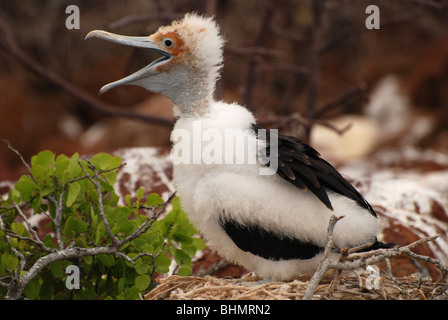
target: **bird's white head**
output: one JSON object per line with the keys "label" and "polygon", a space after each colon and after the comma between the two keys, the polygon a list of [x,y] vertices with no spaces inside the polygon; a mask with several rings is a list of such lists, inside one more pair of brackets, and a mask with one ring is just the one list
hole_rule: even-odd
{"label": "bird's white head", "polygon": [[160,27],[157,32],[149,36],[139,37],[132,37],[119,35],[100,30],[91,31],[86,37],[86,39],[94,37],[125,45],[147,49],[159,53],[161,57],[138,71],[124,78],[101,87],[100,94],[120,85],[138,85],[149,91],[163,94],[172,100],[176,107],[174,112],[180,115],[190,115],[204,112],[213,99],[213,94],[223,59],[223,39],[220,35],[218,26],[212,18],[201,16],[197,14],[188,14],[181,20],[175,21],[169,26]]}

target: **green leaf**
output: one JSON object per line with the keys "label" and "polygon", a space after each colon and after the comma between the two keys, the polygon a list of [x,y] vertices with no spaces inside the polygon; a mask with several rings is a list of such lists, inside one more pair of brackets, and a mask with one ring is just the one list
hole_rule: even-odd
{"label": "green leaf", "polygon": [[76,182],[69,184],[67,195],[67,207],[71,207],[80,193],[81,187],[77,182]]}
{"label": "green leaf", "polygon": [[117,288],[119,296],[120,295],[123,293],[125,285],[125,278],[123,277],[118,280]]}
{"label": "green leaf", "polygon": [[47,168],[46,168],[40,165],[36,165],[31,168],[31,173],[35,179],[38,183],[39,191],[40,189],[40,194],[42,197],[46,196],[51,193],[54,192],[54,181],[51,170],[53,169]]}
{"label": "green leaf", "polygon": [[11,226],[11,230],[15,233],[21,236],[24,235],[25,231],[26,231],[25,227],[22,223],[18,222],[13,222]]}
{"label": "green leaf", "polygon": [[116,222],[120,220],[125,219],[127,220],[131,213],[130,209],[126,207],[117,207],[115,208],[107,206],[105,209],[105,213],[107,218],[110,222]]}
{"label": "green leaf", "polygon": [[145,243],[141,248],[140,250],[144,252],[146,252],[150,253],[155,251],[153,245],[149,243]]}
{"label": "green leaf", "polygon": [[127,236],[134,232],[136,228],[133,223],[125,218],[121,218],[117,223],[119,227],[121,232],[125,232],[123,233]]}
{"label": "green leaf", "polygon": [[115,260],[113,256],[111,255],[98,255],[97,257],[100,262],[106,267],[111,267],[115,265]]}
{"label": "green leaf", "polygon": [[111,169],[116,168],[120,166],[122,162],[122,160],[120,156],[115,156],[111,158],[109,165],[109,169]]}
{"label": "green leaf", "polygon": [[95,234],[95,245],[99,245],[104,237],[105,233],[105,228],[103,224],[101,223],[100,222],[97,226],[97,228]]}
{"label": "green leaf", "polygon": [[179,197],[174,197],[172,200],[172,206],[173,210],[177,209],[182,210],[181,202]]}
{"label": "green leaf", "polygon": [[60,260],[61,261],[57,261],[53,262],[50,266],[50,269],[52,273],[54,278],[59,279],[61,279],[65,274],[65,270],[69,263],[70,262],[66,261]]}
{"label": "green leaf", "polygon": [[128,294],[126,296],[127,299],[132,300],[139,300],[140,298],[140,294],[139,296],[140,291],[138,287],[134,286],[128,289]]}
{"label": "green leaf", "polygon": [[88,227],[88,226],[87,222],[76,219],[75,229],[75,233],[81,233],[86,231]]}
{"label": "green leaf", "polygon": [[195,237],[194,239],[193,237],[193,243],[196,248],[197,251],[205,249],[206,245],[205,241],[203,239]]}
{"label": "green leaf", "polygon": [[45,168],[50,168],[54,161],[55,155],[54,153],[48,150],[45,150],[36,155],[31,158],[31,163],[32,167],[39,165]]}
{"label": "green leaf", "polygon": [[84,259],[85,263],[90,265],[91,263],[92,265],[93,260],[93,256],[86,256],[82,259]]}
{"label": "green leaf", "polygon": [[107,170],[112,159],[112,156],[106,153],[98,153],[91,158],[91,162],[97,169],[98,170]]}
{"label": "green leaf", "polygon": [[[137,262],[135,266],[135,271],[140,275],[144,275],[148,273],[149,271],[149,266],[145,263],[141,262],[139,263]],[[141,261],[141,259],[140,259],[136,261]]]}
{"label": "green leaf", "polygon": [[181,250],[176,249],[175,252],[174,257],[176,262],[179,264],[191,265],[192,263],[191,257],[183,251]]}
{"label": "green leaf", "polygon": [[195,254],[197,249],[196,248],[194,244],[192,244],[186,245],[182,244],[182,251],[191,257]]}
{"label": "green leaf", "polygon": [[5,266],[7,268],[12,271],[16,269],[18,265],[19,261],[19,259],[7,253],[3,253],[5,254],[2,254],[0,260],[1,264]]}
{"label": "green leaf", "polygon": [[155,207],[158,205],[162,204],[164,201],[159,195],[155,193],[152,193],[148,195],[146,199],[146,204],[150,206]]}
{"label": "green leaf", "polygon": [[128,205],[126,206],[131,206],[132,203],[131,198],[129,194],[128,194],[126,195],[125,196],[125,203]]}
{"label": "green leaf", "polygon": [[76,153],[71,157],[68,169],[69,171],[69,179],[73,179],[77,177],[80,177],[83,173],[82,169],[78,163],[79,157],[78,153]]}
{"label": "green leaf", "polygon": [[55,164],[54,162],[55,169],[55,173],[58,179],[62,184],[66,184],[69,180],[69,176],[68,169],[70,162],[67,156],[63,155],[59,155],[56,159]]}
{"label": "green leaf", "polygon": [[39,280],[39,276],[37,276],[30,280],[30,281],[25,288],[23,292],[26,297],[31,300],[37,299],[39,297],[40,285]]}
{"label": "green leaf", "polygon": [[142,186],[140,186],[136,192],[137,197],[137,201],[140,202],[140,201],[143,197],[145,192],[145,188]]}
{"label": "green leaf", "polygon": [[84,221],[79,220],[79,219],[72,216],[71,216],[67,218],[67,219],[64,226],[64,233],[68,235],[71,235],[79,233],[84,232],[87,230],[88,224]]}
{"label": "green leaf", "polygon": [[117,179],[117,173],[115,172],[106,172],[102,174],[104,178],[110,185],[114,185],[116,183]]}
{"label": "green leaf", "polygon": [[136,276],[135,283],[136,287],[141,291],[145,290],[149,285],[150,283],[150,277],[147,275],[141,275],[137,277]]}
{"label": "green leaf", "polygon": [[51,185],[45,185],[40,188],[40,194],[43,198],[44,197],[51,194],[55,191],[53,186]]}
{"label": "green leaf", "polygon": [[34,214],[40,213],[46,209],[42,208],[42,197],[39,195],[32,200],[31,206],[34,212]]}
{"label": "green leaf", "polygon": [[47,247],[54,248],[53,237],[51,234],[47,234],[43,239],[44,240],[42,240]]}
{"label": "green leaf", "polygon": [[35,182],[27,175],[22,175],[19,179],[15,185],[15,190],[19,191],[23,201],[27,201],[31,200],[34,191],[37,190],[37,186]]}
{"label": "green leaf", "polygon": [[177,271],[177,275],[182,276],[189,276],[192,272],[192,270],[190,266],[182,265],[184,266],[179,267],[179,269]]}
{"label": "green leaf", "polygon": [[156,271],[160,273],[167,273],[171,264],[171,260],[167,257],[163,255],[159,255],[155,260],[156,267]]}
{"label": "green leaf", "polygon": [[65,222],[64,227],[64,233],[68,235],[70,235],[74,233],[75,225],[75,218],[69,216]]}
{"label": "green leaf", "polygon": [[20,203],[20,191],[16,190],[17,189],[12,189],[10,192],[11,197],[12,201],[16,203]]}
{"label": "green leaf", "polygon": [[[176,241],[180,242],[183,244],[189,245],[192,243],[192,239],[191,235],[183,230],[175,230],[172,235],[172,238]],[[179,229],[178,227],[177,229]]]}

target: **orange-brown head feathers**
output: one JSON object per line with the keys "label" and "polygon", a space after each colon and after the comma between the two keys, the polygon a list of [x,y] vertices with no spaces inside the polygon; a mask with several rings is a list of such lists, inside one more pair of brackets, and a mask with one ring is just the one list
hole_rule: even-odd
{"label": "orange-brown head feathers", "polygon": [[219,28],[212,18],[202,16],[195,14],[187,14],[182,20],[174,21],[171,26],[165,26],[160,28],[157,32],[150,36],[151,40],[157,43],[172,55],[178,62],[201,68],[211,68],[220,66],[223,58],[222,48],[224,42],[219,33]]}

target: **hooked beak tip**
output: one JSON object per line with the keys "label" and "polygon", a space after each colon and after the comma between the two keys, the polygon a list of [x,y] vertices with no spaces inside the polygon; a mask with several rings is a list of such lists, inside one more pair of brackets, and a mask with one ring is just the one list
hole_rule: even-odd
{"label": "hooked beak tip", "polygon": [[[114,82],[109,83],[105,85],[99,90],[98,95],[99,96],[107,92],[111,89],[121,85],[125,85],[129,82],[122,79],[121,79]],[[126,79],[125,77],[124,79]]]}
{"label": "hooked beak tip", "polygon": [[110,87],[107,85],[104,86],[99,90],[98,95],[99,96],[103,94],[108,91],[109,91]]}
{"label": "hooked beak tip", "polygon": [[85,36],[84,41],[86,41],[91,38],[95,37],[99,37],[100,35],[104,34],[104,31],[100,30],[95,30],[91,31]]}

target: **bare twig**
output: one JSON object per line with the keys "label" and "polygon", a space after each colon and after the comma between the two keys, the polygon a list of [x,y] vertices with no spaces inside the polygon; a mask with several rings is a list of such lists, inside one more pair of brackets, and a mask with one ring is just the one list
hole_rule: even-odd
{"label": "bare twig", "polygon": [[[88,160],[84,159],[89,165],[89,167],[94,173],[94,177],[90,176],[80,161],[78,163],[84,172],[91,183],[95,186],[98,196],[98,208],[100,217],[105,227],[106,232],[111,240],[114,247],[118,242],[118,238],[113,234],[109,223],[106,217],[104,210],[102,193],[101,189],[100,178],[95,166]],[[92,178],[95,177],[96,181]]]}
{"label": "bare twig", "polygon": [[[0,139],[2,141],[7,144],[8,149],[9,149],[15,153],[20,159],[22,163],[28,170],[29,173],[31,170],[30,165],[25,161],[23,157],[20,153],[19,151],[12,147],[9,141],[4,139]],[[35,182],[34,177],[30,177],[34,180]]]}
{"label": "bare twig", "polygon": [[[43,251],[52,252],[54,251],[54,249],[48,248],[40,239],[38,235],[34,229],[32,227],[29,222],[27,217],[26,216],[23,212],[19,205],[17,205],[14,201],[14,206],[16,209],[20,217],[23,219],[29,233],[32,234],[34,238],[27,237],[23,237],[16,234],[12,234],[10,233],[7,235],[11,236],[16,237],[22,240],[26,240],[31,242],[43,250]],[[4,232],[9,229],[6,229],[2,227],[2,228]]]}
{"label": "bare twig", "polygon": [[339,97],[333,101],[332,101],[321,107],[316,110],[315,115],[316,117],[320,117],[326,113],[331,111],[341,106],[345,105],[345,104],[356,96],[362,94],[365,90],[365,84],[361,84],[343,94]]}
{"label": "bare twig", "polygon": [[134,239],[138,237],[147,231],[154,223],[165,210],[167,205],[170,203],[175,196],[175,191],[165,202],[159,205],[152,209],[152,215],[145,220],[136,230],[135,232],[122,240],[123,244],[133,240]]}
{"label": "bare twig", "polygon": [[302,299],[305,300],[310,300],[314,293],[317,286],[326,272],[329,268],[330,263],[329,256],[330,255],[333,243],[333,236],[334,228],[336,224],[339,220],[343,218],[343,216],[339,217],[332,215],[329,224],[327,232],[327,243],[325,249],[323,258],[317,269],[310,280]]}
{"label": "bare twig", "polygon": [[350,254],[345,257],[345,260],[352,261],[362,259],[367,259],[376,256],[386,254],[391,257],[399,255],[402,253],[407,252],[411,249],[428,242],[433,241],[439,237],[439,235],[436,235],[424,238],[423,238],[402,247],[397,247],[390,249],[379,249],[365,252],[357,253],[355,252]]}
{"label": "bare twig", "polygon": [[[338,261],[333,261],[330,257],[331,248],[332,248],[334,226],[341,217],[337,218],[332,216],[329,223],[327,234],[327,243],[325,248],[324,257],[309,282],[302,299],[307,300],[312,299],[314,293],[318,285],[327,271],[333,269],[338,271],[347,270],[354,270],[378,263],[400,255],[405,254],[414,259],[428,262],[434,264],[443,274],[448,274],[448,267],[443,265],[440,261],[431,257],[416,254],[410,250],[427,242],[436,240],[439,235],[423,238],[405,246],[386,249],[381,249],[358,253],[354,250],[359,250],[363,247],[358,247],[346,250],[342,250]],[[339,273],[337,273],[334,282],[337,282]],[[391,270],[388,270],[393,280]]]}
{"label": "bare twig", "polygon": [[416,254],[411,251],[411,249],[417,246],[430,241],[434,241],[439,236],[432,236],[430,237],[422,238],[406,246],[387,249],[382,249],[360,253],[355,253],[348,256],[341,262],[329,263],[328,267],[329,269],[348,270],[354,270],[378,263],[390,258],[396,257],[402,254],[405,254],[415,259],[429,262],[433,264],[443,273],[448,274],[448,267],[443,265],[439,260],[429,257]]}

